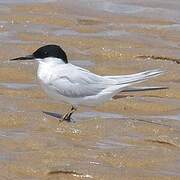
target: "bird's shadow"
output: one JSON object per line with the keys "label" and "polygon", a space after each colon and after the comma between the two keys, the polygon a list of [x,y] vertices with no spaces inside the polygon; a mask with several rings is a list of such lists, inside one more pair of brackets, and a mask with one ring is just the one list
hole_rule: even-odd
{"label": "bird's shadow", "polygon": [[62,114],[54,113],[55,112],[42,111],[44,114],[54,117],[58,119],[60,119],[64,116]]}

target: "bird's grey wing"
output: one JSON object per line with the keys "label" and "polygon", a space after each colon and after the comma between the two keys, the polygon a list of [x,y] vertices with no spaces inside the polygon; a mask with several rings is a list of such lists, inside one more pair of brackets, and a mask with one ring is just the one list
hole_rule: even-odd
{"label": "bird's grey wing", "polygon": [[103,78],[100,77],[88,71],[86,71],[79,69],[73,70],[75,69],[70,69],[68,73],[66,72],[61,73],[58,77],[56,75],[56,78],[51,80],[49,84],[51,87],[52,88],[61,95],[68,97],[78,98],[81,97],[92,96],[96,95],[106,88],[108,86],[103,82]]}

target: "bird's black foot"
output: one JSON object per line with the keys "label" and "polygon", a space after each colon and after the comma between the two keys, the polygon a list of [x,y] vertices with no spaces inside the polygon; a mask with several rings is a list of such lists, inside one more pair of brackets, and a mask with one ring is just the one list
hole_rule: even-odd
{"label": "bird's black foot", "polygon": [[73,122],[73,121],[71,117],[71,116],[76,110],[77,109],[72,106],[71,110],[65,114],[63,116],[60,120],[59,118],[59,123],[65,121],[69,122]]}
{"label": "bird's black foot", "polygon": [[69,113],[65,114],[62,118],[62,122],[63,121],[71,122],[71,115]]}

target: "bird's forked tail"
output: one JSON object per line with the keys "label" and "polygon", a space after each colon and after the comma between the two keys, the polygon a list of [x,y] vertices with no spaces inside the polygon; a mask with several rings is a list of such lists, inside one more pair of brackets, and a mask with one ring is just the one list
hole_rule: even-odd
{"label": "bird's forked tail", "polygon": [[134,74],[127,75],[113,76],[106,76],[107,78],[112,79],[117,81],[117,85],[118,84],[124,85],[123,84],[128,86],[132,84],[142,82],[153,77],[159,76],[160,75],[164,73],[165,72],[159,69],[154,69],[156,70],[150,70]]}

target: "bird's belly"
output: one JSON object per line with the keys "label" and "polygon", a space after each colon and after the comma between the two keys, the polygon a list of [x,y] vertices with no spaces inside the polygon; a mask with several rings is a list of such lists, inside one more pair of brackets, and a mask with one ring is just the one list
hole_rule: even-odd
{"label": "bird's belly", "polygon": [[106,100],[102,97],[95,96],[79,97],[75,98],[77,97],[69,97],[61,95],[59,92],[50,86],[47,85],[43,83],[41,83],[41,86],[45,92],[46,92],[48,96],[52,98],[56,101],[59,102],[64,101],[62,102],[66,102],[75,106],[83,105],[88,106],[95,106],[101,103],[104,103],[102,102]]}

